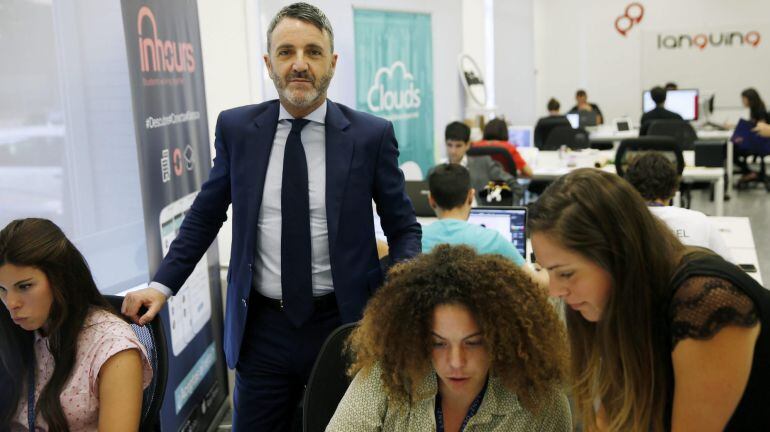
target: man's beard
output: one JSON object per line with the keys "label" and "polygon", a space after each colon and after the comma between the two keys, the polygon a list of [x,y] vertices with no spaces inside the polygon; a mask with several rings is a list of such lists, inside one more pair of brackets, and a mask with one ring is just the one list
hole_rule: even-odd
{"label": "man's beard", "polygon": [[[274,74],[271,77],[280,96],[285,99],[293,105],[300,108],[305,108],[313,105],[320,98],[325,95],[333,75],[333,69],[329,69],[327,73],[319,79],[317,79],[307,72],[297,73],[293,73],[289,75],[284,79]],[[288,85],[290,80],[301,79],[308,80],[312,88],[306,91],[298,89],[291,90]]]}

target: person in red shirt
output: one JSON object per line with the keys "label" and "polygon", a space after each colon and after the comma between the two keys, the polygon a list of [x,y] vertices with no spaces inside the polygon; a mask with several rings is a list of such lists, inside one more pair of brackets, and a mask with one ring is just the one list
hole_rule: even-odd
{"label": "person in red shirt", "polygon": [[[508,127],[504,120],[500,119],[493,119],[485,125],[483,136],[483,140],[473,143],[473,147],[495,146],[505,148],[511,156],[515,164],[520,177],[527,178],[532,178],[533,172],[531,168],[519,153],[515,145],[508,141]],[[504,167],[506,165],[501,163]]]}

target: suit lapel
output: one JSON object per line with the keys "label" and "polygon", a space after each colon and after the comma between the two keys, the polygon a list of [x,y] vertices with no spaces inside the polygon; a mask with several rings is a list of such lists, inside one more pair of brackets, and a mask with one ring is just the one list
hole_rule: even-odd
{"label": "suit lapel", "polygon": [[254,119],[254,125],[256,129],[253,141],[247,145],[248,153],[241,163],[253,164],[253,170],[246,170],[246,172],[252,172],[251,181],[247,183],[254,185],[254,200],[251,209],[254,215],[258,214],[263,195],[264,185],[270,155],[277,127],[279,107],[278,101],[274,101]]}
{"label": "suit lapel", "polygon": [[333,254],[338,228],[342,202],[347,182],[354,151],[354,140],[346,133],[350,123],[335,103],[328,101],[325,127],[326,143],[325,147],[326,161],[326,200],[327,222],[329,234],[330,250]]}

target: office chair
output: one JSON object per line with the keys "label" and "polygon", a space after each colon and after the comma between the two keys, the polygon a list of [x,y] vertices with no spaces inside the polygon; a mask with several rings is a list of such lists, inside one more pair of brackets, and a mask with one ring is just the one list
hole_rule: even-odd
{"label": "office chair", "polygon": [[625,139],[621,141],[615,156],[615,165],[616,171],[619,176],[623,177],[630,158],[639,153],[647,151],[654,151],[659,152],[667,156],[667,158],[676,164],[678,174],[681,176],[684,169],[684,162],[683,153],[680,144],[672,138],[660,136],[647,136],[637,138]]}
{"label": "office chair", "polygon": [[[167,379],[168,363],[166,338],[159,313],[152,321],[144,326],[140,326],[130,323],[131,327],[135,334],[146,350],[149,362],[153,371],[153,376],[149,386],[144,390],[142,404],[141,418],[139,430],[143,432],[160,431],[159,415],[164,396]],[[105,298],[116,311],[120,311],[124,296],[106,295]]]}
{"label": "office chair", "polygon": [[570,149],[576,150],[589,148],[590,144],[588,133],[583,129],[574,129],[570,126],[565,126],[561,125],[554,128],[549,134],[541,150],[558,150],[562,145],[566,145]]}
{"label": "office chair", "polygon": [[697,139],[697,134],[691,125],[683,120],[675,119],[666,119],[662,120],[651,120],[646,136],[666,136],[671,137],[680,142],[683,150],[694,150],[694,143]]}
{"label": "office chair", "polygon": [[540,119],[537,123],[534,130],[534,143],[535,147],[542,150],[548,136],[555,127],[560,126],[571,126],[566,117],[562,116],[554,116],[550,117],[545,117]]}
{"label": "office chair", "polygon": [[344,342],[358,323],[349,323],[339,327],[330,334],[324,343],[319,353],[308,381],[304,396],[303,425],[303,432],[323,432],[333,416],[350,383],[346,372],[349,363],[349,359],[344,349]]}
{"label": "office chair", "polygon": [[484,146],[472,146],[467,152],[468,157],[481,156],[489,156],[496,161],[500,163],[504,170],[513,176],[517,178],[517,171],[515,163],[511,155],[506,148],[501,145],[497,145],[490,143]]}

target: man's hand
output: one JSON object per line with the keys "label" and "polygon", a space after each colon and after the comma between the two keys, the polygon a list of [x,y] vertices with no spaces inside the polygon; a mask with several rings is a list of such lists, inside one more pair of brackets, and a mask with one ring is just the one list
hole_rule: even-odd
{"label": "man's hand", "polygon": [[[165,295],[159,291],[153,288],[146,288],[141,290],[130,292],[125,297],[122,305],[121,312],[132,320],[136,324],[142,326],[151,321],[161,309],[165,303],[167,299]],[[139,311],[142,306],[146,306],[147,310],[143,315],[139,316]]]}

